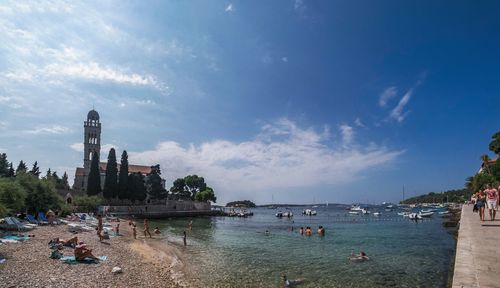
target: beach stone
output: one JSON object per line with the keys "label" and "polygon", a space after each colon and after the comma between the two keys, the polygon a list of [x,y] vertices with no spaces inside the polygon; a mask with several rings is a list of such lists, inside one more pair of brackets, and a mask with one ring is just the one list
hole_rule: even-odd
{"label": "beach stone", "polygon": [[117,274],[117,273],[121,273],[123,272],[121,268],[117,266],[116,266],[112,268],[112,273]]}

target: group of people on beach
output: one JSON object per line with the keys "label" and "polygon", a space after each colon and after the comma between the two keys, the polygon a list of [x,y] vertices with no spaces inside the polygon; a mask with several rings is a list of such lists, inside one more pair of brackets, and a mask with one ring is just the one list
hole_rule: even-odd
{"label": "group of people on beach", "polygon": [[79,241],[76,236],[66,240],[63,240],[59,238],[55,238],[49,241],[48,245],[52,252],[50,257],[54,259],[59,259],[64,255],[60,251],[65,247],[69,247],[74,249],[74,255],[76,261],[84,261],[88,259],[95,261],[99,261],[99,258],[92,254],[92,249],[88,248],[86,244],[82,241]]}
{"label": "group of people on beach", "polygon": [[485,221],[485,206],[487,206],[489,213],[490,221],[494,221],[496,217],[496,211],[498,210],[500,198],[499,195],[500,185],[497,190],[491,184],[487,184],[485,189],[481,190],[477,192],[472,195],[471,200],[474,205],[473,211],[479,213],[480,221]]}

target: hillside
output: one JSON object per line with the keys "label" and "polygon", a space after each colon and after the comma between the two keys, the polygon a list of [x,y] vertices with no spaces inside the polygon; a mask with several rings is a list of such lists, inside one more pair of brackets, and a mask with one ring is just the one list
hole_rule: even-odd
{"label": "hillside", "polygon": [[461,189],[457,190],[450,190],[443,192],[431,192],[427,194],[409,198],[399,203],[403,204],[429,203],[442,203],[446,202],[461,203],[470,199],[472,192],[467,189]]}

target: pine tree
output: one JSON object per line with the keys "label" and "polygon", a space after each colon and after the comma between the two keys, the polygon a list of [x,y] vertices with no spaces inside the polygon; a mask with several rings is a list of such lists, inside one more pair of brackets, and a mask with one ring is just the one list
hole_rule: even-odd
{"label": "pine tree", "polygon": [[65,171],[61,179],[61,183],[64,188],[65,189],[69,189],[68,176],[66,172],[67,171]]}
{"label": "pine tree", "polygon": [[50,168],[49,168],[46,173],[46,174],[45,178],[48,179],[50,179],[52,177],[52,173]]}
{"label": "pine tree", "polygon": [[27,171],[27,167],[25,163],[24,163],[22,159],[17,167],[16,172],[16,174],[22,173]]}
{"label": "pine tree", "polygon": [[2,153],[1,155],[0,153],[0,177],[6,177],[9,171],[9,162],[7,161],[7,157],[6,153]]}
{"label": "pine tree", "polygon": [[33,165],[32,169],[30,171],[31,174],[37,177],[39,177],[40,173],[39,168],[36,160],[35,163]]}
{"label": "pine tree", "polygon": [[168,192],[163,188],[162,183],[160,165],[158,164],[154,166],[151,166],[151,171],[148,175],[146,182],[147,186],[147,192],[150,196],[153,199],[157,199],[159,200],[167,198],[168,194]]}
{"label": "pine tree", "polygon": [[89,196],[98,195],[101,191],[101,186],[99,166],[99,157],[98,153],[94,151],[92,154],[92,158],[90,170],[87,185],[87,193]]}
{"label": "pine tree", "polygon": [[129,187],[131,188],[129,195],[130,200],[135,201],[142,201],[146,200],[147,192],[145,184],[144,177],[141,173],[137,172],[138,173],[131,173],[128,178]]}
{"label": "pine tree", "polygon": [[11,161],[6,177],[12,178],[16,176],[15,171],[13,167],[13,163]]}
{"label": "pine tree", "polygon": [[118,198],[121,199],[127,199],[128,197],[128,187],[129,189],[128,180],[128,156],[126,150],[124,150],[121,156],[121,164],[119,174],[119,185]]}
{"label": "pine tree", "polygon": [[103,194],[104,198],[109,199],[116,197],[118,194],[118,170],[117,166],[115,149],[111,148],[108,155],[108,159],[106,169],[106,175],[104,185]]}

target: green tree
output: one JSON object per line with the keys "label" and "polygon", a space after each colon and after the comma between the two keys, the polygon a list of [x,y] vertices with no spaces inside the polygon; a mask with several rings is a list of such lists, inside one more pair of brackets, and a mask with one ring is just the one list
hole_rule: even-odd
{"label": "green tree", "polygon": [[90,170],[88,178],[87,187],[87,195],[91,196],[96,195],[98,195],[101,191],[101,179],[99,165],[99,156],[98,154],[95,150],[92,154],[92,157]]}
{"label": "green tree", "polygon": [[131,173],[128,177],[128,182],[130,190],[129,195],[129,199],[132,201],[143,201],[147,198],[147,193],[144,176],[140,173],[138,172],[136,173]]}
{"label": "green tree", "polygon": [[15,171],[13,167],[13,163],[11,161],[6,177],[13,178],[16,176]]}
{"label": "green tree", "polygon": [[8,215],[8,211],[6,207],[1,203],[0,204],[0,218],[6,217]]}
{"label": "green tree", "polygon": [[67,171],[65,171],[60,181],[60,185],[61,189],[69,189],[68,176],[66,172]]}
{"label": "green tree", "polygon": [[50,209],[54,209],[58,210],[63,204],[63,199],[57,193],[53,184],[50,180],[43,179],[41,180],[36,180],[35,188],[32,190],[30,189],[27,194],[26,203],[26,207],[29,211],[34,213],[42,211],[46,211]]}
{"label": "green tree", "polygon": [[21,160],[18,165],[16,170],[16,174],[23,173],[25,173],[27,171],[27,167],[23,160]]}
{"label": "green tree", "polygon": [[499,155],[500,153],[500,132],[496,132],[492,137],[493,140],[490,142],[489,146],[489,150],[494,152],[495,154]]}
{"label": "green tree", "polygon": [[97,207],[101,204],[101,200],[99,197],[95,196],[84,196],[82,197],[76,197],[73,202],[75,206],[81,207],[87,212],[91,212],[95,211]]}
{"label": "green tree", "polygon": [[104,198],[109,199],[118,196],[118,171],[116,158],[115,149],[111,148],[109,152],[108,157],[106,169],[106,173],[104,185],[103,194]]}
{"label": "green tree", "polygon": [[168,193],[164,188],[162,185],[161,173],[160,166],[158,163],[157,165],[151,166],[151,171],[147,176],[146,182],[147,192],[149,196],[153,199],[158,200],[165,199],[168,197]]}
{"label": "green tree", "polygon": [[[216,198],[215,195],[212,195],[213,189],[207,186],[203,177],[200,177],[196,175],[189,175],[183,178],[179,178],[174,181],[173,186],[169,189],[175,198],[184,199],[192,199],[190,200],[203,199],[210,200],[214,202]],[[196,194],[206,191],[202,196],[197,197]]]}
{"label": "green tree", "polygon": [[0,202],[4,204],[6,208],[13,212],[19,212],[23,210],[25,206],[26,193],[21,185],[14,181],[0,181]]}
{"label": "green tree", "polygon": [[118,188],[119,186],[118,194],[118,198],[121,199],[127,199],[128,197],[128,188],[129,190],[128,179],[129,170],[128,167],[128,157],[127,152],[125,149],[122,153],[121,158],[121,163],[119,173],[119,179]]}
{"label": "green tree", "polygon": [[216,202],[216,198],[213,189],[209,187],[206,187],[208,188],[204,190],[195,194],[195,200],[197,201],[204,202],[211,201],[215,203]]}
{"label": "green tree", "polygon": [[46,174],[45,178],[48,179],[50,179],[52,177],[52,173],[50,168],[49,168],[46,173]]}
{"label": "green tree", "polygon": [[498,183],[494,177],[494,176],[488,173],[477,173],[474,177],[472,184],[472,186],[474,190],[472,191],[478,191],[483,190],[485,189],[487,184],[491,184],[497,187]]}
{"label": "green tree", "polygon": [[1,153],[0,156],[0,177],[6,177],[9,171],[9,162],[7,161],[7,157],[6,153]]}
{"label": "green tree", "polygon": [[31,170],[30,171],[31,174],[37,177],[39,177],[40,173],[37,161],[35,161]]}
{"label": "green tree", "polygon": [[488,155],[485,154],[480,157],[480,158],[483,162],[482,166],[487,173],[491,174],[491,170],[489,166],[490,166],[489,163],[490,159]]}

